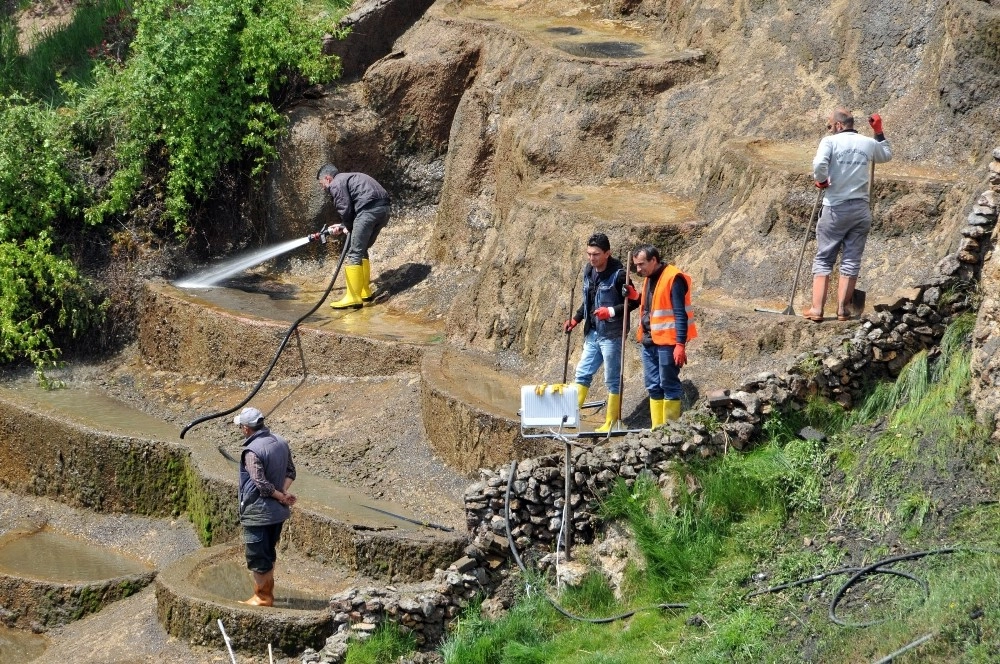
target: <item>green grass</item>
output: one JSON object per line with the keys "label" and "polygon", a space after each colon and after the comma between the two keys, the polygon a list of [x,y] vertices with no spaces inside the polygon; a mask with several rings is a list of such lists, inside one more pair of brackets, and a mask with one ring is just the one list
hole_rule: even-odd
{"label": "green grass", "polygon": [[393,623],[383,623],[367,640],[350,644],[348,650],[345,662],[349,664],[393,664],[402,656],[412,652],[416,649],[416,642],[413,634],[403,634],[399,627]]}
{"label": "green grass", "polygon": [[[851,415],[829,401],[815,400],[799,413],[771,417],[765,427],[768,439],[751,452],[688,465],[676,464],[677,485],[698,487],[666,500],[651,478],[641,476],[630,487],[619,483],[604,500],[600,516],[627,523],[643,556],[628,565],[620,602],[601,574],[588,574],[578,588],[566,590],[558,600],[574,613],[592,617],[612,615],[656,602],[688,602],[686,611],[641,611],[631,618],[604,625],[572,621],[559,616],[537,593],[521,601],[503,618],[492,622],[473,609],[442,650],[448,663],[611,662],[872,662],[930,632],[933,638],[896,662],[992,662],[1000,652],[1000,555],[982,551],[929,557],[896,565],[927,581],[930,593],[906,579],[881,574],[856,586],[849,594],[867,601],[845,601],[837,613],[847,621],[885,619],[881,624],[862,629],[840,627],[828,619],[829,601],[848,576],[844,575],[748,599],[747,592],[877,560],[900,552],[949,546],[994,547],[1000,526],[1000,506],[993,501],[961,502],[946,522],[939,513],[941,484],[951,490],[963,490],[956,482],[980,481],[981,495],[994,496],[1000,487],[997,458],[967,406],[970,318],[961,318],[949,328],[937,357],[919,354],[894,383],[878,387]],[[827,442],[800,440],[795,433],[806,424],[827,432]]]}
{"label": "green grass", "polygon": [[441,649],[446,664],[487,664],[499,662],[540,662],[532,653],[541,647],[550,639],[559,620],[555,611],[541,595],[535,593],[525,597],[500,619],[492,621],[483,616],[479,605],[472,606],[458,622],[452,634]]}
{"label": "green grass", "polygon": [[[19,54],[10,50],[6,35],[12,24],[10,18],[3,21],[8,25],[0,28],[0,51],[4,56],[5,65],[0,65],[0,92],[7,94],[15,90],[21,93],[49,103],[58,104],[62,99],[59,81],[70,81],[86,86],[92,82],[91,70],[94,54],[102,50],[102,42],[115,37],[108,32],[116,17],[126,16],[131,6],[130,0],[94,0],[79,3],[74,11],[72,20],[68,25],[46,31],[35,39],[35,43],[27,53]],[[17,48],[16,37],[12,47]]]}

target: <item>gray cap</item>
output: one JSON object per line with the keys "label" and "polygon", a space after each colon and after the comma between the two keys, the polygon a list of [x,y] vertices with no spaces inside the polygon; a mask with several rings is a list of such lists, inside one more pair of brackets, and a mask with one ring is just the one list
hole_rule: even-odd
{"label": "gray cap", "polygon": [[259,427],[263,423],[264,417],[262,413],[257,408],[251,407],[246,408],[238,415],[233,420],[234,424],[246,426],[253,428]]}

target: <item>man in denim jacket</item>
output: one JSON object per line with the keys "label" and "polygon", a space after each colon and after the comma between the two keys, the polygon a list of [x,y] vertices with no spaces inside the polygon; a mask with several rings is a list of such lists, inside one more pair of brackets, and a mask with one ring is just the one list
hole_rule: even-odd
{"label": "man in denim jacket", "polygon": [[628,281],[626,270],[620,261],[612,257],[609,238],[603,233],[595,233],[587,240],[587,253],[588,263],[583,270],[583,301],[574,316],[564,322],[564,332],[569,334],[580,322],[584,322],[584,344],[582,354],[576,369],[575,381],[577,385],[579,402],[582,407],[594,375],[603,363],[605,382],[608,392],[606,422],[595,431],[608,432],[619,417],[620,407],[621,352],[623,329],[622,317],[627,315],[623,291]]}

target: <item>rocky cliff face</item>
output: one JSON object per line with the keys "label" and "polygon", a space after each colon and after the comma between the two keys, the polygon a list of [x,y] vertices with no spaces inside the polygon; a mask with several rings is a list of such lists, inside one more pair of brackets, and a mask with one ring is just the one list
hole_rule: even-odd
{"label": "rocky cliff face", "polygon": [[[927,283],[937,262],[956,247],[959,227],[985,183],[982,176],[994,145],[1000,98],[1000,2],[973,0],[865,4],[745,1],[608,0],[604,2],[469,0],[436,2],[360,80],[299,111],[275,181],[274,229],[311,229],[322,224],[322,200],[312,178],[320,155],[344,169],[364,170],[388,183],[401,203],[438,203],[436,221],[428,233],[405,239],[448,285],[437,298],[436,311],[446,311],[452,340],[481,350],[512,353],[546,369],[563,344],[558,329],[580,271],[584,239],[596,229],[609,233],[616,251],[648,240],[695,277],[698,304],[721,311],[786,300],[814,200],[809,165],[829,112],[839,104],[854,110],[862,133],[870,133],[863,117],[880,111],[896,157],[875,174],[874,224],[859,284],[874,298],[890,296],[901,287]],[[805,285],[814,245],[809,240],[801,283]],[[295,202],[282,207],[279,198],[298,187]]]}

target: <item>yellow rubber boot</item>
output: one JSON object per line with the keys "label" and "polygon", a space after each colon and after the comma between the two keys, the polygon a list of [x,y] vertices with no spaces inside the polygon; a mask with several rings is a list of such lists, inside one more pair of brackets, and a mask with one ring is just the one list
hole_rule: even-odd
{"label": "yellow rubber boot", "polygon": [[348,308],[357,309],[363,307],[363,303],[360,295],[363,277],[363,267],[360,265],[348,265],[344,267],[346,286],[347,286],[345,294],[341,299],[329,305],[335,309],[343,309]]}
{"label": "yellow rubber boot", "polygon": [[604,424],[596,429],[595,432],[604,433],[611,431],[612,426],[620,419],[620,412],[621,398],[620,394],[609,394],[607,401],[606,419]]}
{"label": "yellow rubber boot", "polygon": [[664,424],[664,400],[651,398],[650,401],[651,429],[654,429]]}
{"label": "yellow rubber boot", "polygon": [[663,408],[664,422],[679,419],[681,412],[681,400],[663,400]]}
{"label": "yellow rubber boot", "polygon": [[585,385],[581,385],[580,383],[576,383],[576,400],[578,408],[583,408],[583,404],[587,399],[587,393],[591,389]]}
{"label": "yellow rubber boot", "polygon": [[373,298],[371,290],[370,275],[370,263],[369,259],[362,259],[363,277],[363,283],[360,293],[362,301],[366,303],[371,301]]}

